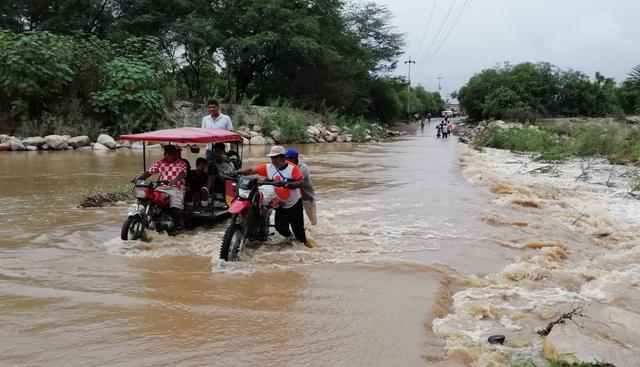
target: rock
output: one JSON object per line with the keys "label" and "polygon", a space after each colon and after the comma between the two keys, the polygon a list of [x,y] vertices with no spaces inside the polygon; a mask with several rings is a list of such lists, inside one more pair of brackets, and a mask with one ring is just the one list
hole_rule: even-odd
{"label": "rock", "polygon": [[128,141],[123,141],[118,144],[120,144],[119,148],[126,149],[130,149],[131,147],[131,143]]}
{"label": "rock", "polygon": [[38,147],[34,146],[29,145],[31,146],[26,146],[26,150],[29,151],[37,151],[38,149]]}
{"label": "rock", "polygon": [[26,150],[26,148],[24,144],[19,140],[13,140],[10,142],[11,146],[11,150],[14,151],[22,151]]}
{"label": "rock", "polygon": [[349,143],[353,141],[353,138],[351,134],[347,134],[343,136],[345,137],[343,138],[345,142],[349,142]]}
{"label": "rock", "polygon": [[100,135],[99,135],[96,142],[101,144],[106,147],[110,149],[115,149],[117,143],[116,142],[112,137],[106,134],[102,134]]}
{"label": "rock", "polygon": [[45,150],[49,150],[50,148],[48,144],[46,143],[44,144],[40,147],[40,149]]}
{"label": "rock", "polygon": [[248,138],[244,137],[243,138],[243,145],[248,145],[250,144],[250,140]]}
{"label": "rock", "polygon": [[260,125],[254,125],[253,127],[253,131],[256,132],[261,133],[263,131],[263,127]]}
{"label": "rock", "polygon": [[367,142],[372,140],[374,138],[370,135],[366,135],[364,138],[364,141],[368,141]]}
{"label": "rock", "polygon": [[282,138],[281,132],[278,130],[273,130],[270,135],[271,135],[272,140],[273,140],[276,142],[280,142]]}
{"label": "rock", "polygon": [[252,137],[249,131],[238,131],[239,134],[243,136],[243,138],[248,139],[250,139]]}
{"label": "rock", "polygon": [[336,142],[341,143],[345,141],[344,139],[344,135],[339,135],[336,140]]}
{"label": "rock", "polygon": [[266,141],[264,137],[260,136],[255,136],[250,139],[250,145],[265,145]]}
{"label": "rock", "polygon": [[266,137],[265,140],[265,145],[274,145],[277,143],[270,137]]}
{"label": "rock", "polygon": [[149,144],[148,146],[147,144],[147,149],[162,149],[162,145],[158,144]]}
{"label": "rock", "polygon": [[68,142],[66,138],[62,136],[56,135],[49,135],[44,138],[46,142],[45,144],[48,146],[48,149],[59,150],[67,149],[65,148],[68,146]]}
{"label": "rock", "polygon": [[89,145],[91,142],[89,137],[87,136],[75,136],[77,137],[70,138],[68,142],[68,144],[74,148],[76,148]]}
{"label": "rock", "polygon": [[640,124],[640,116],[626,116],[625,119],[626,122],[633,124]]}
{"label": "rock", "polygon": [[137,150],[141,150],[143,149],[143,145],[142,142],[135,142],[131,144],[131,149]]}
{"label": "rock", "polygon": [[334,133],[339,134],[343,131],[342,130],[339,126],[335,125],[331,125],[327,126],[327,128],[330,132]]}
{"label": "rock", "polygon": [[3,142],[4,143],[0,143],[0,151],[10,151],[11,149],[11,143]]}
{"label": "rock", "polygon": [[329,132],[326,136],[325,138],[326,142],[332,142],[336,141],[338,134]]}
{"label": "rock", "polygon": [[5,143],[11,140],[12,138],[11,136],[4,134],[0,134],[0,143]]}
{"label": "rock", "polygon": [[251,139],[258,136],[262,136],[259,132],[253,131],[252,130],[249,134],[249,139]]}
{"label": "rock", "polygon": [[319,143],[326,143],[326,141],[322,138],[317,138],[316,142]]}
{"label": "rock", "polygon": [[98,142],[95,142],[92,148],[94,150],[111,150],[108,147]]}
{"label": "rock", "polygon": [[65,150],[73,150],[74,148],[74,147],[69,145],[69,146],[66,147]]}
{"label": "rock", "polygon": [[89,145],[85,146],[84,146],[76,148],[76,150],[81,151],[88,151],[93,150],[93,147]]}
{"label": "rock", "polygon": [[21,141],[26,146],[34,146],[39,148],[40,147],[46,143],[45,139],[41,137],[29,137]]}
{"label": "rock", "polygon": [[315,126],[309,126],[306,131],[308,136],[310,136],[317,137],[321,135],[321,131]]}

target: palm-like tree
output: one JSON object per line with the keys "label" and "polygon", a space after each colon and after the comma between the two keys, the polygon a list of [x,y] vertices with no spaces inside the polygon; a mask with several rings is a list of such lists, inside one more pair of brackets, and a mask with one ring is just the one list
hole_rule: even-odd
{"label": "palm-like tree", "polygon": [[627,79],[628,83],[629,82],[638,88],[640,88],[640,64],[636,66],[629,72],[629,75]]}

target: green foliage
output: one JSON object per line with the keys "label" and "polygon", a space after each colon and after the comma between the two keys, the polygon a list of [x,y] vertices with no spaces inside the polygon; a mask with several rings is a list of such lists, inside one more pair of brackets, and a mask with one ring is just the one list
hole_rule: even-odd
{"label": "green foliage", "polygon": [[72,55],[73,43],[64,37],[45,32],[39,32],[20,34],[13,34],[2,30],[0,34],[0,64],[2,71],[0,75],[0,95],[4,101],[10,101],[11,114],[21,120],[28,119],[30,111],[41,108],[46,102],[51,100],[51,96],[61,92],[72,81],[74,72],[69,66]]}
{"label": "green foliage", "polygon": [[266,136],[275,130],[280,131],[281,137],[281,142],[286,143],[297,143],[306,141],[306,132],[307,124],[304,118],[297,112],[289,108],[284,108],[280,107],[274,112],[264,117],[262,124]]}
{"label": "green foliage", "polygon": [[537,152],[542,154],[542,159],[552,160],[565,158],[569,156],[602,156],[616,162],[631,162],[640,160],[640,129],[616,123],[597,123],[577,124],[570,126],[563,124],[545,124],[538,126],[516,126],[506,128],[493,123],[488,126],[486,133],[476,138],[473,143],[475,147],[491,147],[516,151]]}
{"label": "green foliage", "polygon": [[96,92],[91,95],[91,101],[97,112],[103,113],[108,112],[121,117],[126,116],[127,121],[137,121],[137,123],[127,127],[126,131],[148,130],[154,127],[163,117],[165,113],[164,99],[157,90],[157,74],[150,65],[144,62],[121,56],[107,63],[104,71],[106,78],[104,90]]}
{"label": "green foliage", "polygon": [[[213,2],[202,0],[78,0],[18,0],[0,6],[0,26],[5,30],[0,38],[0,64],[1,68],[0,115],[4,118],[13,112],[9,128],[19,127],[21,120],[42,121],[40,113],[63,114],[55,108],[67,99],[77,99],[87,117],[114,131],[123,128],[141,129],[156,126],[166,105],[185,98],[199,102],[214,96],[221,101],[264,103],[282,97],[291,100],[294,106],[325,112],[331,111],[386,122],[404,116],[402,81],[386,76],[394,69],[404,43],[403,35],[393,27],[390,10],[373,2],[346,3],[340,0],[304,1],[276,0],[234,0]],[[440,110],[441,97],[414,87],[409,96],[416,111],[428,109]]]}
{"label": "green foliage", "polygon": [[621,98],[627,98],[627,104],[636,102],[635,96],[628,95],[620,96],[614,80],[597,73],[593,80],[583,73],[572,70],[563,71],[548,63],[524,63],[513,65],[508,64],[485,70],[473,76],[466,85],[461,88],[457,94],[462,107],[470,117],[477,120],[491,118],[512,118],[523,121],[534,120],[539,116],[589,116],[594,117],[620,114],[626,109],[620,104]]}
{"label": "green foliage", "polygon": [[348,116],[343,116],[335,114],[332,114],[326,117],[333,124],[340,126],[352,135],[352,141],[357,142],[365,142],[368,136],[375,140],[382,139],[385,135],[384,130],[377,124],[361,116],[352,117]]}
{"label": "green foliage", "polygon": [[495,124],[490,124],[488,128],[488,133],[473,142],[476,146],[487,147],[517,151],[535,151],[542,152],[548,150],[555,145],[555,136],[549,131],[539,129],[533,125],[529,128],[525,127],[517,127],[507,128],[501,127]]}

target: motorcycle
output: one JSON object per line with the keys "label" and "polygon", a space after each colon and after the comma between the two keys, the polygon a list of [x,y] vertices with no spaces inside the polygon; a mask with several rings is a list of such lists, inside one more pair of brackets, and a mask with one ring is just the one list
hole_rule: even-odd
{"label": "motorcycle", "polygon": [[158,232],[166,231],[169,232],[175,227],[175,221],[171,213],[169,194],[157,190],[157,186],[169,184],[169,181],[159,181],[155,186],[153,182],[146,180],[136,180],[133,192],[137,206],[136,210],[130,212],[122,227],[121,236],[121,240],[137,240],[143,238],[146,228],[154,229]]}
{"label": "motorcycle", "polygon": [[275,193],[274,187],[282,187],[285,183],[284,181],[266,180],[260,180],[239,175],[236,182],[236,193],[233,201],[228,210],[232,215],[230,222],[224,233],[220,250],[220,259],[227,261],[237,261],[246,244],[251,241],[258,241],[263,242],[267,240],[269,235],[270,219],[273,209],[279,205],[279,201]]}

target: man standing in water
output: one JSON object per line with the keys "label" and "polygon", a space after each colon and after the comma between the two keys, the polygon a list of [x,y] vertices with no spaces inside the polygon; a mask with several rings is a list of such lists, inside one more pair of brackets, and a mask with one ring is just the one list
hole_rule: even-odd
{"label": "man standing in water", "polygon": [[[210,115],[205,116],[202,121],[202,128],[218,128],[228,130],[232,130],[233,128],[232,122],[229,116],[221,113],[220,111],[219,104],[216,100],[208,100],[208,110]],[[213,146],[210,142],[206,147],[205,157],[208,161],[212,161],[214,158]]]}
{"label": "man standing in water", "polygon": [[170,206],[173,210],[174,218],[176,222],[176,230],[181,230],[184,226],[184,220],[183,215],[185,188],[186,190],[185,179],[187,172],[187,167],[183,160],[178,158],[178,152],[175,145],[166,145],[164,148],[164,158],[151,166],[148,171],[143,174],[135,180],[143,180],[159,172],[161,181],[169,181],[167,185],[160,186],[157,190],[166,193],[170,199]]}
{"label": "man standing in water", "polygon": [[315,191],[311,180],[308,166],[303,162],[299,162],[299,154],[295,148],[288,148],[285,153],[285,158],[291,162],[298,166],[303,176],[303,185],[301,186],[302,202],[304,210],[312,225],[316,225],[317,222],[315,196]]}
{"label": "man standing in water", "polygon": [[271,163],[260,165],[256,167],[241,169],[236,172],[240,175],[248,175],[257,174],[272,180],[281,181],[285,182],[283,187],[278,187],[274,190],[281,203],[279,207],[275,209],[275,226],[277,231],[284,237],[290,237],[292,231],[296,238],[306,246],[311,247],[306,237],[304,225],[304,217],[302,199],[300,188],[303,184],[303,176],[298,167],[286,160],[284,147],[280,146],[273,146],[267,156],[271,158]]}

